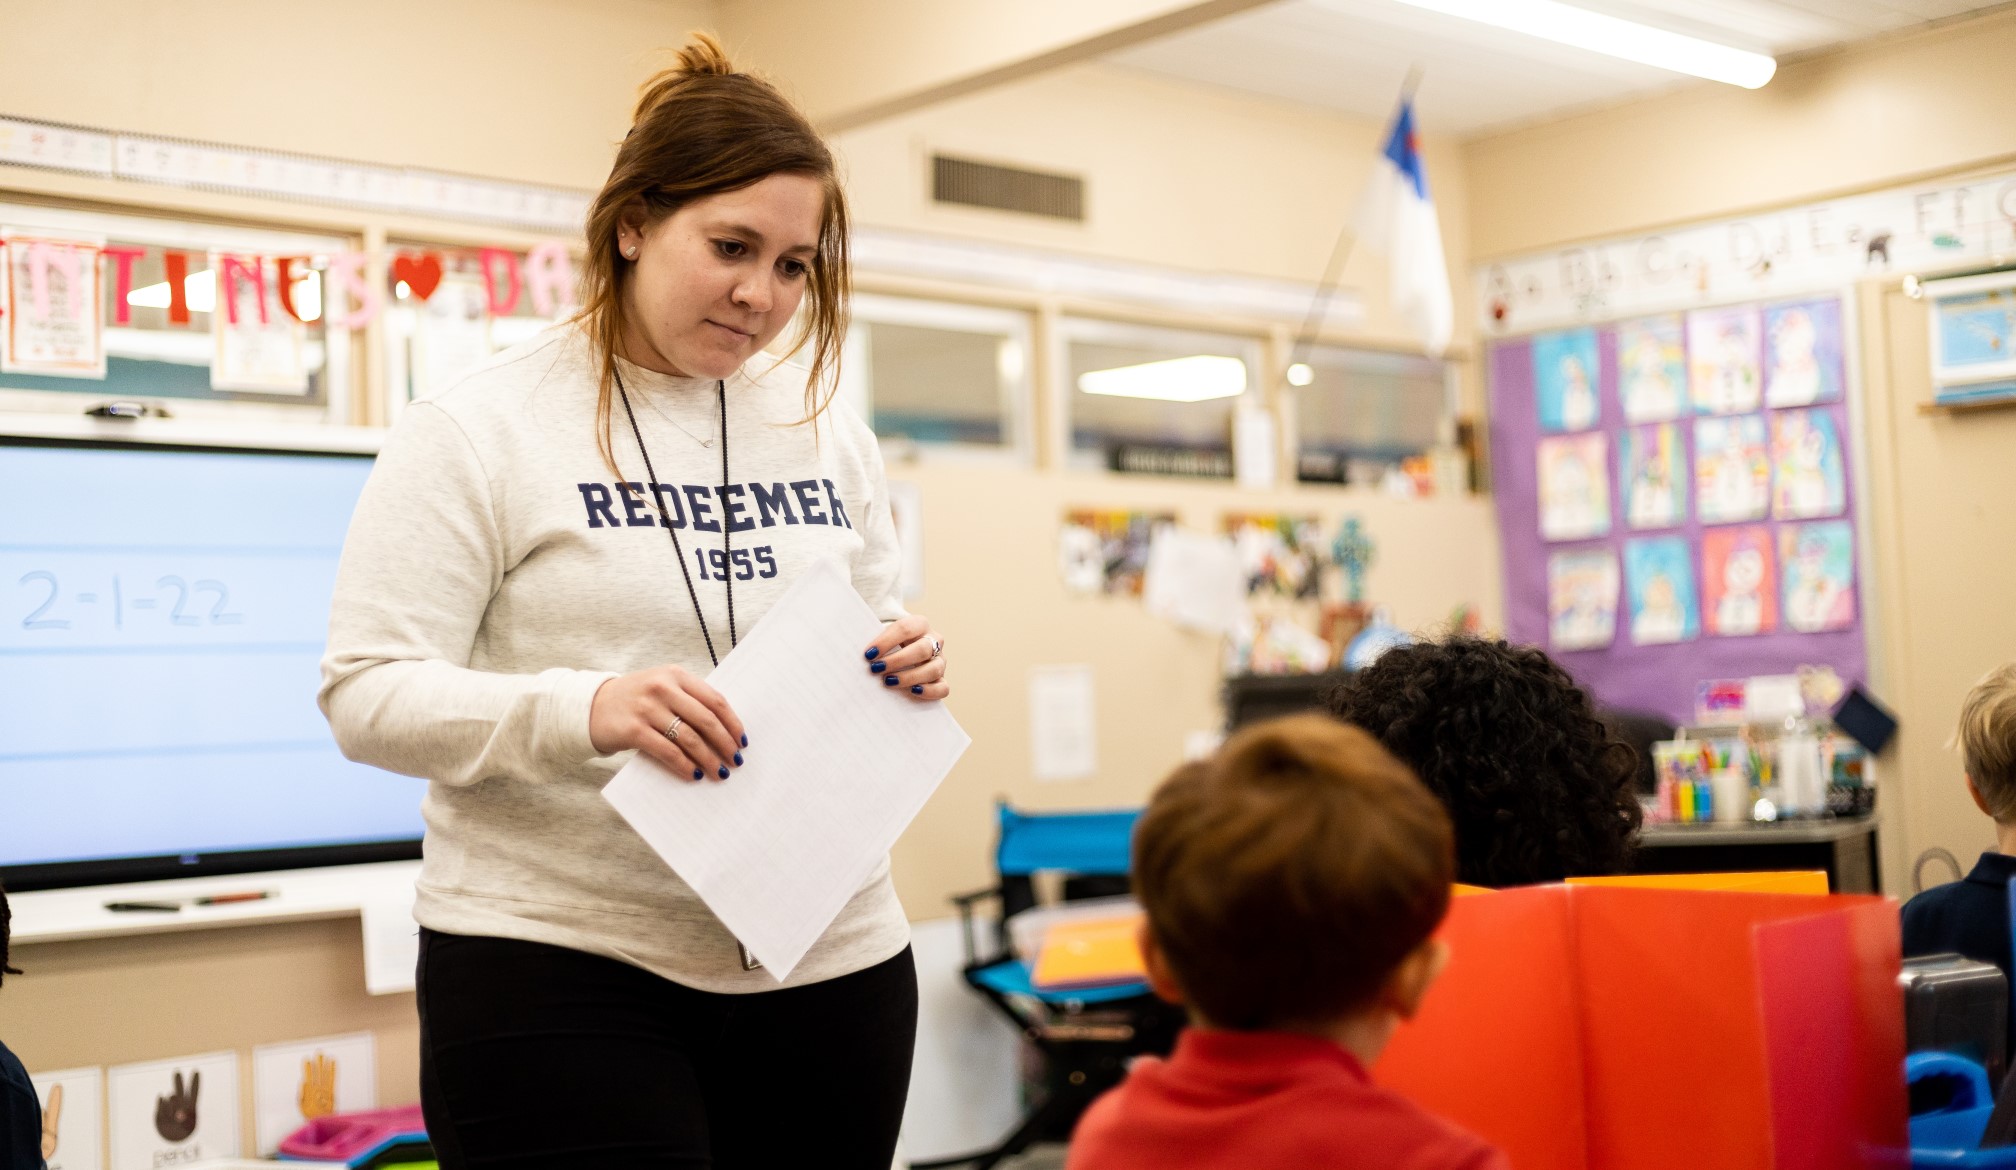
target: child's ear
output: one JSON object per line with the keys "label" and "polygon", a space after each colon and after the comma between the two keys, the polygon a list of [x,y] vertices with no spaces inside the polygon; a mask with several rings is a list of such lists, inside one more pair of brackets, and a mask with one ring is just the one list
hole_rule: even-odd
{"label": "child's ear", "polygon": [[1979,810],[1985,815],[1994,816],[1971,776],[1962,773],[1968,793]]}
{"label": "child's ear", "polygon": [[1404,958],[1389,980],[1385,997],[1387,1004],[1401,1020],[1411,1019],[1417,1013],[1428,990],[1446,967],[1450,953],[1448,945],[1437,937],[1431,937]]}
{"label": "child's ear", "polygon": [[1137,942],[1142,955],[1145,974],[1151,991],[1160,998],[1172,1004],[1183,1005],[1185,1001],[1181,989],[1154,939],[1144,915],[1138,930]]}

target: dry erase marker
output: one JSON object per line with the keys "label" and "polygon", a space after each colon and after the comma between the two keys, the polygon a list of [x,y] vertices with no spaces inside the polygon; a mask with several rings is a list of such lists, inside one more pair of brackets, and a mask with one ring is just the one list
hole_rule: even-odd
{"label": "dry erase marker", "polygon": [[191,899],[192,904],[202,906],[228,904],[269,899],[277,895],[271,891],[248,891],[215,895],[201,896]]}
{"label": "dry erase marker", "polygon": [[161,912],[178,912],[183,908],[180,902],[152,902],[138,901],[136,902],[110,902],[105,904],[105,910],[119,912],[154,911]]}

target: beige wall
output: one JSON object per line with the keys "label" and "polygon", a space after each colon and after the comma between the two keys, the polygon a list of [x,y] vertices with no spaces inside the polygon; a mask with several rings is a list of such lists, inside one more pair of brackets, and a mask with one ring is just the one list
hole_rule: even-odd
{"label": "beige wall", "polygon": [[[1472,189],[1470,238],[1474,257],[1490,258],[1961,172],[2016,160],[2016,124],[1999,114],[2016,94],[2016,11],[2005,12],[1787,66],[1769,86],[1754,92],[1712,85],[1467,143],[1462,151]],[[1874,580],[1864,582],[1879,694],[1899,715],[1903,731],[1884,765],[1884,885],[1892,893],[1909,893],[1910,862],[1927,848],[1943,845],[1967,863],[1993,836],[1960,787],[1958,761],[1945,747],[1963,691],[1990,665],[2016,655],[2016,628],[2001,588],[2016,572],[2008,519],[1994,504],[2016,495],[2016,465],[2008,456],[2016,414],[1922,414],[1930,394],[1924,306],[1872,281],[1859,293]]]}
{"label": "beige wall", "polygon": [[[1111,66],[1080,64],[835,136],[846,169],[852,209],[860,223],[1003,241],[1106,258],[1310,282],[1318,281],[1383,141],[1383,124],[1215,89],[1187,86]],[[927,160],[934,151],[1086,177],[1088,219],[1082,225],[932,203]],[[1457,347],[1473,336],[1467,277],[1469,189],[1463,156],[1453,142],[1429,136],[1424,147],[1458,302]],[[1384,262],[1367,251],[1355,251],[1342,280],[1369,309],[1360,337],[1375,344],[1418,349],[1418,342],[1386,309]]]}
{"label": "beige wall", "polygon": [[2016,100],[2016,9],[1786,65],[1766,87],[1753,91],[1704,82],[1672,94],[1469,142],[1461,151],[1475,198],[1470,223],[1472,256],[1488,259],[1558,244],[1793,203],[2016,158],[2016,121],[2002,115]]}
{"label": "beige wall", "polygon": [[[1067,595],[1057,570],[1056,541],[1062,512],[1078,507],[1175,511],[1186,527],[1217,531],[1225,511],[1278,511],[1319,515],[1331,527],[1345,514],[1360,516],[1379,551],[1366,586],[1373,601],[1389,603],[1403,628],[1426,628],[1445,621],[1457,605],[1471,605],[1491,628],[1499,625],[1495,529],[1489,505],[1479,499],[1406,501],[1355,489],[1313,488],[1257,493],[1206,482],[899,465],[890,477],[919,483],[923,500],[926,594],[911,604],[944,632],[953,662],[953,709],[975,744],[899,843],[893,856],[898,889],[913,920],[945,915],[947,893],[984,886],[991,871],[995,797],[1034,809],[1137,805],[1179,760],[1186,732],[1221,727],[1219,640],[1179,629],[1147,614],[1136,598]],[[1095,778],[1077,782],[1036,782],[1031,765],[1028,696],[1030,667],[1086,663],[1095,669],[1099,770]]]}
{"label": "beige wall", "polygon": [[266,0],[9,0],[0,23],[0,113],[91,126],[577,187],[599,187],[627,125],[638,83],[665,62],[657,50],[680,42],[688,29],[713,24],[710,0],[348,0],[340,4],[273,3]]}

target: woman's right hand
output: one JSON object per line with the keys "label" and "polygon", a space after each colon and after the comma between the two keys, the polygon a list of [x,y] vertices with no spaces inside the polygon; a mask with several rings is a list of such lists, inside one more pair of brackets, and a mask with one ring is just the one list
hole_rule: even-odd
{"label": "woman's right hand", "polygon": [[[681,666],[666,666],[627,674],[608,680],[598,690],[591,705],[590,726],[592,746],[602,756],[633,748],[656,761],[681,779],[728,779],[730,768],[742,764],[741,750],[749,745],[744,727],[721,693]],[[674,739],[665,734],[675,717],[681,721]]]}

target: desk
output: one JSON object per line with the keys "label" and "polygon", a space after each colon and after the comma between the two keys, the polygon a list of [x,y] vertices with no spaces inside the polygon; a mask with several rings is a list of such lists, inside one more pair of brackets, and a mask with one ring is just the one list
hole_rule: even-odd
{"label": "desk", "polygon": [[1826,870],[1835,893],[1875,893],[1881,891],[1875,815],[1822,820],[1651,825],[1643,829],[1633,873],[1738,872],[1797,869]]}

